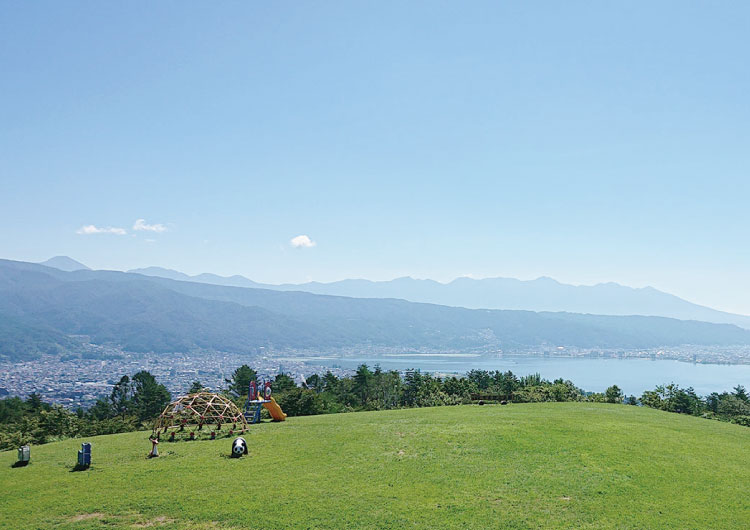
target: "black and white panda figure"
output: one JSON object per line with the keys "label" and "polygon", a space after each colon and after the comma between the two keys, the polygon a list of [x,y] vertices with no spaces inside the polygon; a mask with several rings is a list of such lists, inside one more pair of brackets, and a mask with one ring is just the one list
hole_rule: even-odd
{"label": "black and white panda figure", "polygon": [[247,444],[244,438],[238,437],[232,442],[232,450],[231,457],[235,458],[239,458],[243,456],[248,454]]}

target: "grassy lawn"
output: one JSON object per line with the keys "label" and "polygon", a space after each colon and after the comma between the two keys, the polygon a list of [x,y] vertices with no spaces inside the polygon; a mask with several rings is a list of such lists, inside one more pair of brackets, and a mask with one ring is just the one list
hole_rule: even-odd
{"label": "grassy lawn", "polygon": [[345,527],[404,528],[750,528],[750,428],[629,406],[576,403],[449,407],[291,418],[286,423],[253,425],[247,435],[251,456],[237,460],[228,458],[231,440],[160,443],[161,458],[148,460],[147,432],[91,438],[94,465],[87,471],[71,472],[81,440],[70,440],[32,448],[32,463],[24,468],[11,468],[16,452],[0,452],[0,528],[65,528],[140,527],[163,528],[341,528]]}

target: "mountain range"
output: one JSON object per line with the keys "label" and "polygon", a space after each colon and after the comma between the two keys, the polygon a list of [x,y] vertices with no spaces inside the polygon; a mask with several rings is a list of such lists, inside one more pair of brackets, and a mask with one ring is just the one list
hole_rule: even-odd
{"label": "mountain range", "polygon": [[21,359],[49,351],[73,351],[83,342],[115,346],[129,351],[162,353],[209,350],[255,353],[262,347],[269,351],[300,349],[364,348],[374,352],[390,349],[418,349],[476,351],[545,347],[612,348],[634,349],[673,346],[684,344],[706,345],[750,344],[750,331],[728,324],[717,324],[649,316],[606,316],[555,312],[473,309],[412,302],[396,299],[356,298],[267,289],[225,286],[114,271],[62,270],[37,264],[0,259],[0,356]]}
{"label": "mountain range", "polygon": [[721,311],[693,303],[651,287],[633,288],[610,282],[589,286],[569,285],[544,277],[528,281],[509,278],[474,279],[463,277],[444,284],[433,280],[405,277],[387,281],[373,281],[362,279],[350,279],[328,283],[314,282],[276,285],[258,283],[239,275],[224,277],[213,274],[187,275],[174,270],[156,267],[128,271],[134,273],[177,280],[228,286],[259,288],[287,291],[302,291],[318,294],[364,298],[396,298],[410,301],[476,309],[503,309],[554,312],[568,312],[604,315],[634,315],[655,316],[718,323],[727,323],[750,329],[750,317]]}

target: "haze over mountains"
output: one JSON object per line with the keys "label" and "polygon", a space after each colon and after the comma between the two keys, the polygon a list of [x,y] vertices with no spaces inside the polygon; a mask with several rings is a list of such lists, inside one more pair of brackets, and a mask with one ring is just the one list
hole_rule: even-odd
{"label": "haze over mountains", "polygon": [[376,352],[387,348],[477,351],[544,347],[611,348],[635,349],[685,345],[750,345],[750,331],[731,325],[644,316],[607,316],[510,310],[468,309],[390,299],[340,297],[302,292],[225,286],[112,271],[77,270],[69,272],[37,264],[0,259],[0,355],[18,360],[47,351],[70,350],[85,341],[137,352],[165,352],[209,350],[255,353],[262,347],[269,351],[300,349],[364,348]]}
{"label": "haze over mountains", "polygon": [[473,279],[462,277],[445,284],[432,280],[422,280],[405,277],[387,281],[373,281],[361,279],[351,279],[328,283],[312,282],[300,284],[261,284],[239,275],[226,277],[210,274],[191,276],[169,269],[150,267],[129,272],[171,279],[229,286],[260,288],[287,291],[302,291],[318,294],[366,298],[396,298],[411,301],[477,309],[502,309],[557,312],[561,311],[587,314],[660,316],[685,320],[696,320],[715,323],[731,323],[750,330],[750,317],[720,311],[693,303],[651,287],[633,288],[613,283],[584,286],[567,285],[545,277],[528,281],[506,278]]}

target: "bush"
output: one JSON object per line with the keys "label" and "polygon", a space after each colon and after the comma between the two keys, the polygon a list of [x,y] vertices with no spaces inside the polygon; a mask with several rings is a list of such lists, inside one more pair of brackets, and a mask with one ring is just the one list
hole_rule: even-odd
{"label": "bush", "polygon": [[295,387],[280,393],[277,397],[277,401],[286,414],[290,416],[300,416],[320,414],[324,412],[324,405],[318,394],[314,391],[299,387]]}

